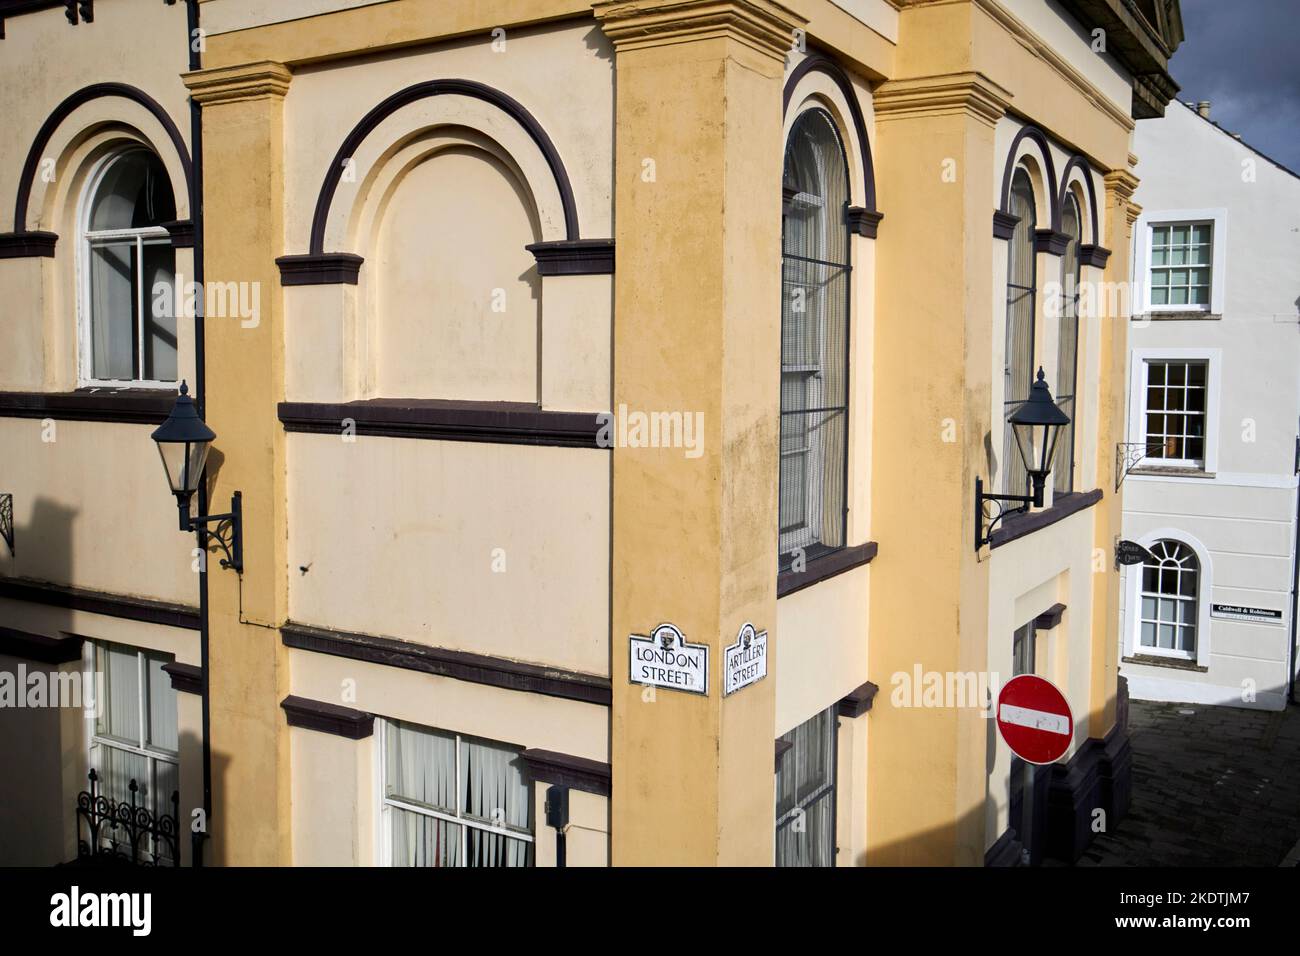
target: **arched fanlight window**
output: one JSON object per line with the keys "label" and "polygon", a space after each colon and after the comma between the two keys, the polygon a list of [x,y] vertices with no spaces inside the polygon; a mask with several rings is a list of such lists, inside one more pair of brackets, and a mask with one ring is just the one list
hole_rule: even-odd
{"label": "arched fanlight window", "polygon": [[1078,201],[1073,191],[1067,191],[1062,216],[1062,230],[1069,238],[1061,263],[1062,275],[1061,311],[1059,321],[1057,381],[1056,396],[1058,407],[1070,417],[1070,424],[1063,426],[1059,437],[1053,470],[1055,493],[1073,492],[1074,450],[1074,420],[1076,416],[1077,360],[1079,321],[1080,244],[1082,232],[1082,219]]}
{"label": "arched fanlight window", "polygon": [[1188,658],[1195,658],[1200,568],[1195,552],[1186,544],[1172,540],[1160,540],[1149,548],[1155,559],[1143,563],[1140,600],[1139,647],[1143,652]]}
{"label": "arched fanlight window", "polygon": [[786,146],[783,175],[780,482],[779,487],[779,546],[781,570],[788,569],[798,555],[808,558],[845,545],[846,512],[850,258],[846,209],[850,198],[845,150],[832,118],[826,111],[815,107],[802,113],[793,124]]}
{"label": "arched fanlight window", "polygon": [[145,148],[132,147],[108,157],[92,177],[83,221],[82,264],[82,331],[81,378],[89,384],[118,384],[127,383],[174,384],[177,379],[177,333],[172,294],[155,295],[155,287],[161,283],[170,291],[174,283],[175,255],[165,223],[177,219],[170,179],[158,157]]}
{"label": "arched fanlight window", "polygon": [[[1009,212],[1018,219],[1008,247],[1006,342],[1004,374],[1004,397],[1006,417],[1028,398],[1034,369],[1036,276],[1034,239],[1036,226],[1035,201],[1032,183],[1026,170],[1022,167],[1016,169],[1012,182]],[[1028,475],[1015,445],[1011,427],[1006,426],[1003,455],[1004,493],[1025,494],[1028,486]]]}

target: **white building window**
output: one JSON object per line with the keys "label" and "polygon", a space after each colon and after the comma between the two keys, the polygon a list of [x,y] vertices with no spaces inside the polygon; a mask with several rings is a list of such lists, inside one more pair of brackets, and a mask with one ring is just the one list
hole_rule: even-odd
{"label": "white building window", "polygon": [[1217,468],[1218,422],[1221,403],[1221,352],[1217,349],[1162,348],[1133,350],[1131,373],[1129,439],[1134,451],[1142,453],[1133,476],[1140,479],[1143,473],[1164,470],[1189,470],[1213,476]]}
{"label": "white building window", "polygon": [[1209,222],[1156,224],[1151,226],[1150,259],[1150,303],[1153,308],[1176,307],[1209,310],[1211,296],[1213,223]]}
{"label": "white building window", "polygon": [[1135,228],[1135,259],[1133,276],[1139,293],[1133,305],[1134,316],[1145,313],[1155,318],[1197,318],[1223,315],[1226,298],[1227,261],[1227,211],[1221,208],[1148,210],[1141,215]]}
{"label": "white building window", "polygon": [[795,867],[829,867],[835,865],[835,791],[838,717],[834,706],[819,713],[778,739],[789,746],[780,758],[776,773],[776,865]]}
{"label": "white building window", "polygon": [[[100,792],[116,804],[132,804],[131,785],[136,785],[135,805],[151,811],[156,816],[175,814],[172,797],[179,789],[177,694],[162,666],[172,660],[171,656],[117,644],[96,643],[91,646],[93,672],[103,676],[95,705],[92,737],[90,743],[90,765],[100,777]],[[141,849],[162,854],[167,848],[162,841]],[[105,827],[102,835],[106,842],[115,837],[112,827]]]}
{"label": "white building window", "polygon": [[383,779],[381,811],[389,866],[529,866],[533,864],[532,789],[523,775],[518,748],[396,721],[383,722]]}
{"label": "white building window", "polygon": [[1198,360],[1181,361],[1146,361],[1146,394],[1144,430],[1147,457],[1171,464],[1199,467],[1204,465],[1208,387],[1208,363]]}
{"label": "white building window", "polygon": [[178,378],[177,327],[172,294],[155,298],[154,287],[163,282],[170,291],[174,283],[175,253],[165,223],[176,220],[175,204],[169,178],[160,160],[149,150],[133,147],[108,157],[93,174],[83,211],[80,261],[81,309],[80,380],[87,385],[116,385],[131,384],[172,387]]}
{"label": "white building window", "polygon": [[1143,564],[1140,596],[1138,650],[1142,653],[1195,659],[1198,617],[1198,600],[1200,580],[1200,565],[1195,553],[1189,546],[1180,542],[1166,539],[1155,542],[1149,549],[1155,558]]}

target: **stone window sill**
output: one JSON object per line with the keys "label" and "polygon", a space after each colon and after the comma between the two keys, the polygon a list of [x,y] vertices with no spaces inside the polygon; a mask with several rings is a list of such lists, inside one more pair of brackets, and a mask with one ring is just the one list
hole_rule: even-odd
{"label": "stone window sill", "polygon": [[1199,665],[1193,660],[1153,655],[1139,655],[1120,658],[1123,663],[1160,667],[1191,672],[1208,673],[1208,667]]}

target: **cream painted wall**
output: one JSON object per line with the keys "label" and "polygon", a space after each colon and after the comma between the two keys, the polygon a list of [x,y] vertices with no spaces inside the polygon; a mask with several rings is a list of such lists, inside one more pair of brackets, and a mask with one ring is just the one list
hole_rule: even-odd
{"label": "cream painted wall", "polygon": [[[570,789],[569,798],[570,823],[566,835],[566,867],[603,867],[609,865],[609,821],[608,797]],[[535,785],[535,867],[554,867],[556,862],[556,830],[545,825],[545,797],[548,784],[539,783]]]}
{"label": "cream painted wall", "polygon": [[538,318],[541,283],[526,245],[541,238],[534,232],[531,198],[511,171],[488,152],[467,147],[452,147],[436,153],[409,171],[392,190],[381,227],[375,271],[376,392],[386,396],[534,402],[538,400]]}
{"label": "cream painted wall", "polygon": [[[777,600],[777,637],[768,675],[776,679],[776,725],[773,738],[777,738],[820,712],[873,677],[867,671],[870,565],[838,575]],[[885,686],[878,675],[875,683]]]}
{"label": "cream painted wall", "polygon": [[[990,551],[988,650],[989,685],[994,696],[1012,675],[1013,632],[1059,602],[1067,609],[1058,627],[1037,633],[1035,673],[1054,682],[1068,699],[1074,718],[1074,739],[1063,761],[1068,761],[1076,748],[1094,734],[1089,718],[1093,581],[1093,512],[1091,508]],[[1007,827],[1007,804],[1011,754],[992,720],[988,720],[988,788],[984,811],[986,848],[992,845]],[[1108,554],[1104,555],[1101,573],[1112,573]]]}
{"label": "cream painted wall", "polygon": [[7,135],[0,142],[0,197],[4,198],[0,230],[12,230],[11,211],[25,156],[43,122],[58,103],[74,91],[94,83],[117,81],[136,86],[161,103],[188,143],[189,122],[186,92],[178,77],[187,67],[188,53],[185,4],[168,6],[148,0],[120,0],[98,6],[94,23],[69,26],[62,6],[8,18],[5,23],[5,83],[0,86],[0,115],[5,117]]}
{"label": "cream painted wall", "polygon": [[[290,649],[291,693],[311,699],[356,708],[376,715],[526,748],[548,749],[602,762],[608,762],[608,710],[603,706],[514,691],[338,657]],[[298,865],[371,865],[379,862],[378,831],[380,792],[377,749],[380,731],[377,720],[375,735],[357,742],[298,728],[290,730],[292,754],[294,863]],[[607,865],[608,806],[606,798],[570,791],[571,825],[568,845],[569,865]],[[535,827],[537,866],[554,865],[554,831],[544,825],[544,784],[536,785]]]}
{"label": "cream painted wall", "polygon": [[1110,54],[1096,48],[1096,39],[1090,31],[1085,31],[1070,13],[1066,12],[1059,0],[995,0],[1022,22],[1074,68],[1109,101],[1125,113],[1129,111],[1132,95],[1131,78]]}
{"label": "cream painted wall", "polygon": [[[583,238],[601,238],[611,236],[613,117],[612,53],[607,41],[592,21],[509,31],[503,52],[493,52],[491,34],[366,58],[327,67],[298,69],[285,102],[286,139],[295,146],[285,152],[286,252],[305,252],[313,212],[325,170],[343,139],[368,110],[392,93],[415,83],[438,78],[461,78],[485,83],[515,98],[534,116],[555,144],[572,184]],[[369,171],[360,167],[359,180]]]}
{"label": "cream painted wall", "polygon": [[192,568],[195,537],[178,532],[175,499],[170,495],[154,443],[149,438],[151,426],[33,419],[0,418],[0,448],[6,449],[5,490],[14,494],[15,555],[0,546],[0,575],[34,579],[191,605],[197,603],[198,576]]}
{"label": "cream painted wall", "polygon": [[[0,723],[0,764],[11,768],[20,762],[24,772],[0,774],[0,864],[49,866],[75,857],[77,835],[75,811],[77,794],[88,787],[89,727],[81,708],[5,711]],[[0,598],[0,618],[7,627],[53,637],[68,633],[86,638],[170,654],[178,663],[199,663],[199,632],[139,622],[109,616]],[[181,846],[182,862],[188,864],[190,848],[190,812],[202,804],[202,722],[198,695],[177,693],[177,707],[180,774]],[[16,673],[18,659],[0,656],[0,670]],[[83,669],[81,660],[57,667],[64,674]],[[49,667],[24,661],[28,673]]]}
{"label": "cream painted wall", "polygon": [[549,664],[594,674],[609,674],[608,607],[609,465],[607,451],[360,437],[350,443],[328,435],[288,435],[289,563],[289,615],[294,621],[401,638],[435,646]]}

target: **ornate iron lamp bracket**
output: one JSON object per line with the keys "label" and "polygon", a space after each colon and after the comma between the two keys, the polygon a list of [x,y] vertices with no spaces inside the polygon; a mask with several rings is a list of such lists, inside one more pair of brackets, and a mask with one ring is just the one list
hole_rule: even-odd
{"label": "ornate iron lamp bracket", "polygon": [[[242,551],[242,492],[236,490],[232,496],[230,513],[192,517],[188,517],[189,530],[196,532],[201,546],[205,551],[210,544],[215,543],[226,556],[220,560],[220,567],[232,569],[239,573],[243,572]],[[208,525],[214,526],[210,531]]]}
{"label": "ornate iron lamp bracket", "polygon": [[1031,495],[993,494],[984,492],[982,478],[975,477],[975,548],[977,552],[984,546],[990,544],[992,534],[996,525],[1008,516],[1027,513],[1036,499]]}

